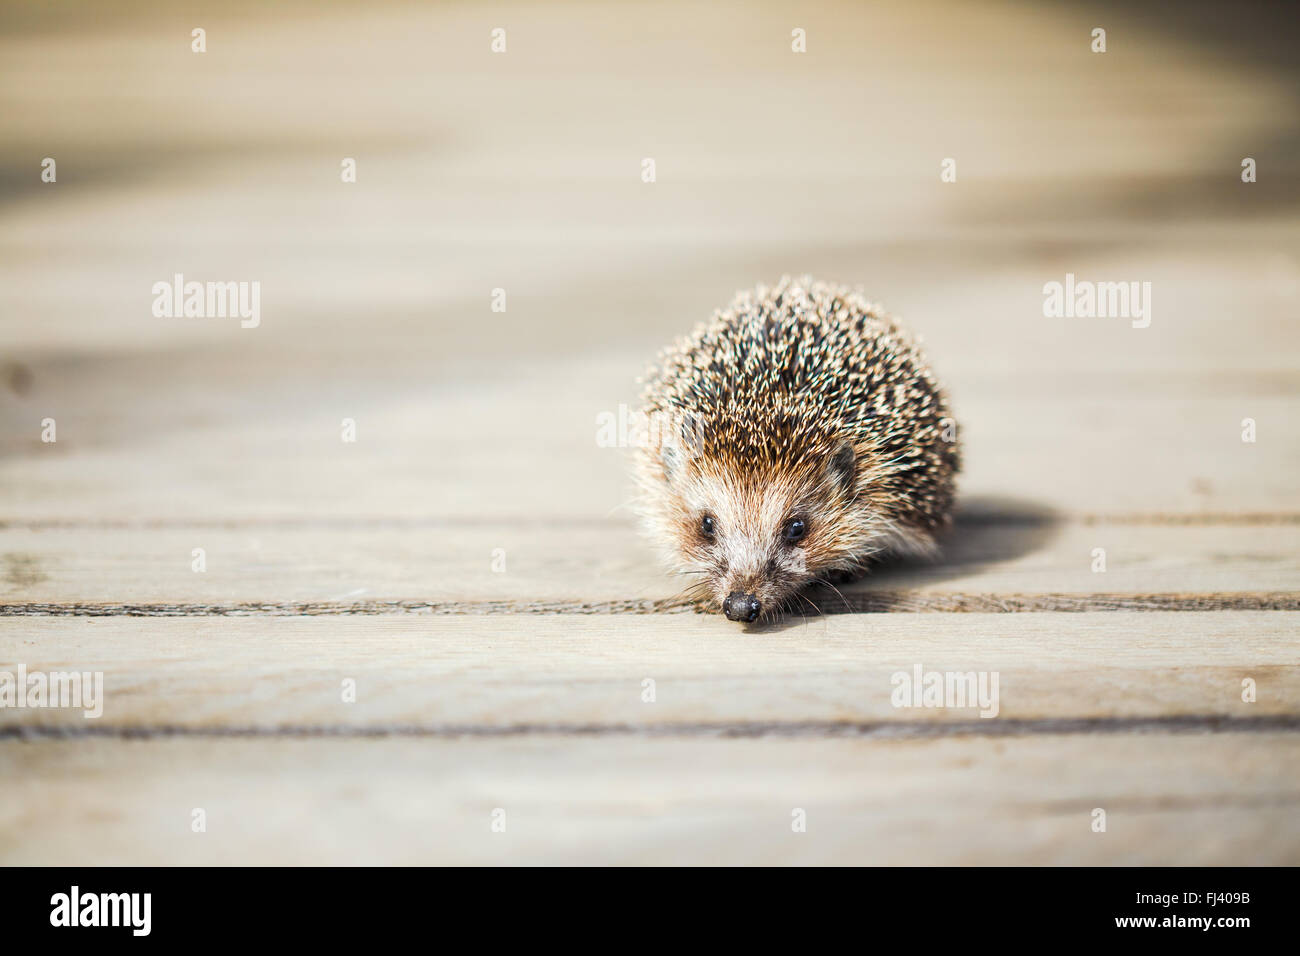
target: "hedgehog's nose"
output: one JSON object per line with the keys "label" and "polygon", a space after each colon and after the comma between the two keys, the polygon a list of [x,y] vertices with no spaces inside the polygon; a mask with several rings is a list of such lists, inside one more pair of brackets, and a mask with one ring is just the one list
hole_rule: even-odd
{"label": "hedgehog's nose", "polygon": [[732,593],[721,603],[724,614],[728,620],[749,623],[757,620],[761,611],[761,603],[754,594],[745,594],[738,591]]}

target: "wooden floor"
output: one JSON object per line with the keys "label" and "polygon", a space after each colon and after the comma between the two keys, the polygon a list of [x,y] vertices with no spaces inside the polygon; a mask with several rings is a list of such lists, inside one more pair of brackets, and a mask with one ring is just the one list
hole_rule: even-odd
{"label": "wooden floor", "polygon": [[[103,672],[104,711],[0,708],[0,864],[493,863],[1300,864],[1300,215],[1300,98],[1291,25],[1269,6],[1224,26],[1195,4],[1171,21],[1104,7],[923,2],[893,5],[359,5],[38,5],[0,17],[0,670]],[[939,562],[891,567],[775,626],[745,629],[683,604],[628,512],[627,450],[597,443],[597,418],[636,405],[636,379],[656,350],[745,287],[789,271],[861,285],[920,332],[957,408],[966,458],[959,519]],[[154,318],[151,286],[178,273],[195,280],[261,282],[261,321]],[[1043,317],[1044,283],[1078,279],[1152,283],[1152,321]],[[998,674],[999,710],[893,707],[893,674],[923,670]],[[1094,26],[1108,29],[1108,53],[1089,52]],[[507,53],[489,52],[492,28],[507,28]],[[206,28],[208,52],[190,53],[190,30]],[[1242,157],[1257,160],[1258,183],[1240,182]],[[57,159],[57,183],[39,181],[44,156]],[[357,183],[339,181],[344,157],[357,159]],[[793,28],[806,29],[808,53],[790,52]],[[938,177],[945,157],[957,159],[956,183]]]}

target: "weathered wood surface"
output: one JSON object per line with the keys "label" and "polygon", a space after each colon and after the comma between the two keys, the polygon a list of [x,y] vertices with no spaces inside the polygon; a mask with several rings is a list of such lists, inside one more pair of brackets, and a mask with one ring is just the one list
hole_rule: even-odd
{"label": "weathered wood surface", "polygon": [[[0,614],[47,613],[62,604],[90,611],[128,605],[164,613],[168,607],[193,606],[233,610],[244,604],[310,604],[362,611],[380,604],[405,603],[415,609],[530,611],[650,609],[682,593],[681,579],[664,572],[630,520],[511,522],[432,519],[427,521],[310,523],[247,522],[236,525],[16,528],[0,529]],[[813,597],[826,612],[843,611],[847,601],[886,596],[912,609],[960,609],[954,595],[1074,596],[1085,602],[1095,595],[1098,608],[1133,595],[1162,596],[1166,607],[1195,606],[1195,595],[1285,595],[1300,580],[1299,523],[1288,522],[1217,524],[1086,523],[1045,513],[1018,515],[973,511],[957,522],[940,560],[883,565],[862,580]],[[193,571],[195,548],[203,548],[205,572]]]}
{"label": "weathered wood surface", "polygon": [[[497,616],[242,619],[0,618],[0,668],[23,661],[30,670],[104,672],[104,716],[88,720],[74,709],[0,710],[0,731],[46,727],[91,734],[178,729],[323,732],[392,728],[443,733],[581,727],[671,731],[679,726],[776,727],[895,724],[937,720],[976,726],[978,734],[1046,730],[1054,722],[1115,719],[1124,731],[1130,718],[1177,718],[1203,730],[1197,718],[1222,718],[1248,726],[1255,718],[1286,716],[1300,731],[1300,614],[1272,612],[1144,614],[1140,628],[1120,614],[830,615],[747,632],[713,614],[663,620],[649,615],[523,617]],[[892,677],[919,664],[927,671],[997,672],[997,715],[981,718],[978,707],[896,707]],[[1255,681],[1257,700],[1242,702],[1243,679]],[[356,702],[344,702],[343,681],[355,681]],[[646,679],[654,681],[654,703],[642,701]]]}
{"label": "weathered wood surface", "polygon": [[[924,3],[911,12],[838,6],[806,13],[818,38],[805,58],[788,54],[788,16],[774,9],[690,9],[683,30],[643,29],[673,13],[510,8],[520,40],[497,58],[467,42],[497,21],[472,10],[289,13],[281,24],[244,5],[220,12],[213,50],[199,58],[152,25],[125,18],[69,39],[15,28],[0,40],[0,92],[32,109],[5,111],[5,228],[0,233],[0,325],[9,348],[0,416],[0,494],[6,520],[203,520],[321,516],[603,517],[626,505],[624,455],[595,445],[595,417],[636,401],[634,381],[654,352],[743,287],[803,269],[863,286],[922,334],[952,392],[967,450],[964,493],[1083,513],[1296,513],[1298,337],[1294,333],[1300,239],[1291,216],[1298,162],[1278,118],[1296,116],[1294,85],[1260,73],[1254,56],[1206,66],[1165,35],[1112,10],[1119,45],[1102,57],[1079,51],[1088,27],[1058,13]],[[176,273],[263,282],[263,324],[153,318],[150,286]],[[1156,312],[1145,330],[1121,320],[1044,318],[1041,287],[1066,275],[1151,281]],[[64,151],[54,186],[27,173],[30,156]],[[1270,171],[1247,187],[1234,172],[1245,149]],[[86,96],[79,69],[126,58],[137,67],[95,70],[95,97]],[[338,183],[340,157],[358,156],[358,183]],[[960,159],[958,183],[938,182],[943,156]],[[639,181],[644,155],[658,159],[658,182]],[[59,443],[40,443],[43,418],[59,422]],[[339,442],[342,418],[357,420],[358,442]],[[507,312],[489,311],[492,288],[509,292]],[[1242,419],[1257,421],[1258,442],[1240,442]],[[959,38],[963,54],[923,55]],[[811,152],[801,131],[812,129],[827,146]],[[379,43],[383,69],[363,69]]]}
{"label": "weathered wood surface", "polygon": [[[1300,761],[1300,736],[1293,733],[1204,736],[1154,733],[1130,736],[1047,736],[1015,739],[859,740],[678,740],[556,736],[502,739],[129,740],[0,741],[0,857],[7,863],[239,864],[252,859],[298,864],[988,864],[1287,864],[1300,856],[1296,824],[1300,793],[1292,768]],[[806,811],[807,833],[791,832],[792,810]],[[195,807],[207,813],[207,833],[190,831]],[[505,810],[506,832],[491,833],[492,812]],[[1090,829],[1096,808],[1106,810],[1106,833]]]}
{"label": "weathered wood surface", "polygon": [[[1300,863],[1299,417],[1296,32],[1280,6],[1233,18],[1188,3],[1172,18],[1107,7],[1108,53],[1087,52],[1096,11],[1010,4],[618,5],[263,5],[234,0],[177,15],[140,2],[83,12],[55,4],[0,7],[0,632],[0,668],[103,670],[108,698],[97,721],[63,710],[0,710],[0,863]],[[961,515],[941,562],[894,567],[813,600],[829,613],[748,632],[684,607],[632,527],[625,449],[597,443],[597,417],[636,404],[635,380],[655,351],[745,286],[804,271],[861,286],[920,332],[953,397],[965,449]],[[262,323],[153,318],[150,287],[179,271],[194,279],[261,281]],[[1000,674],[1000,716],[891,706],[891,674],[914,667]],[[1041,287],[1065,276],[1153,283],[1153,321],[1044,318]],[[508,28],[509,54],[487,54],[488,30]],[[209,53],[189,53],[189,29],[207,26]],[[58,184],[39,183],[42,156],[58,159]],[[808,30],[808,54],[789,53],[791,27]],[[339,183],[341,158],[358,158],[358,182]],[[1259,182],[1239,182],[1243,156],[1259,161]],[[209,811],[208,834],[189,832],[192,808]],[[489,832],[492,808],[508,809],[508,833]],[[942,158],[957,158],[958,182],[938,182]],[[809,811],[808,833],[790,833],[793,807]],[[657,183],[639,181],[642,158],[657,160]],[[1090,831],[1094,807],[1108,810],[1108,833]],[[358,681],[357,703],[341,702],[342,679]],[[57,420],[58,442],[41,442],[42,419]],[[341,419],[356,419],[357,442],[340,441]],[[508,290],[507,312],[489,310],[494,288]]]}
{"label": "weathered wood surface", "polygon": [[[165,355],[144,365],[110,359],[63,375],[35,367],[29,393],[7,403],[4,428],[10,451],[0,463],[6,522],[22,525],[62,522],[231,521],[294,518],[384,519],[458,517],[524,524],[538,519],[589,520],[628,513],[627,450],[597,445],[597,418],[636,405],[635,379],[660,342],[599,365],[545,359],[526,379],[513,367],[488,380],[448,384],[431,371],[419,383],[373,370],[374,386],[353,380],[344,396],[323,359],[304,369],[298,356],[281,355],[295,375],[321,382],[321,395],[305,379],[286,389],[275,369],[233,365],[211,374]],[[953,387],[967,457],[960,489],[971,499],[1000,499],[1011,513],[1049,509],[1069,515],[1296,515],[1292,474],[1300,460],[1300,437],[1288,424],[1300,417],[1300,400],[1283,373],[1265,379],[1214,372],[1059,375],[1037,369],[1035,355],[1017,349],[1023,373],[975,374]],[[707,304],[676,314],[677,331],[685,330],[720,302],[719,293],[702,290],[694,297]],[[58,423],[58,443],[41,443],[41,423],[48,416]],[[438,322],[482,324],[482,318],[467,308]],[[357,442],[341,442],[342,419],[355,419]],[[134,380],[149,385],[106,400],[104,394]],[[1257,442],[1242,442],[1242,420],[1257,422]],[[965,323],[973,317],[958,312],[943,321]],[[245,386],[244,373],[271,380]]]}

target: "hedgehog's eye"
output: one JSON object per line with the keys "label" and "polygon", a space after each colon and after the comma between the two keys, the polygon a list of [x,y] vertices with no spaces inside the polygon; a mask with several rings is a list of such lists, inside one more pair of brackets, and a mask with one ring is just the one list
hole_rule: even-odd
{"label": "hedgehog's eye", "polygon": [[715,520],[712,515],[705,514],[701,519],[699,527],[701,535],[708,540],[714,540],[716,532]]}
{"label": "hedgehog's eye", "polygon": [[783,536],[786,543],[794,544],[803,538],[807,532],[807,526],[805,520],[798,518],[794,518],[787,522],[783,530]]}

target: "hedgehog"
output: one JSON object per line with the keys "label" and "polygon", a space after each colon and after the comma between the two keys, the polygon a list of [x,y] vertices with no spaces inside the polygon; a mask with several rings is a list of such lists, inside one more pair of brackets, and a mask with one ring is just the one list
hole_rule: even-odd
{"label": "hedgehog", "polygon": [[705,604],[736,622],[768,621],[792,610],[810,585],[852,581],[888,555],[935,555],[939,537],[950,525],[960,453],[947,399],[915,341],[897,320],[855,290],[806,278],[785,277],[776,285],[738,293],[730,305],[663,352],[644,377],[642,421],[650,423],[634,464],[642,525],[676,572],[701,576],[693,588]]}

